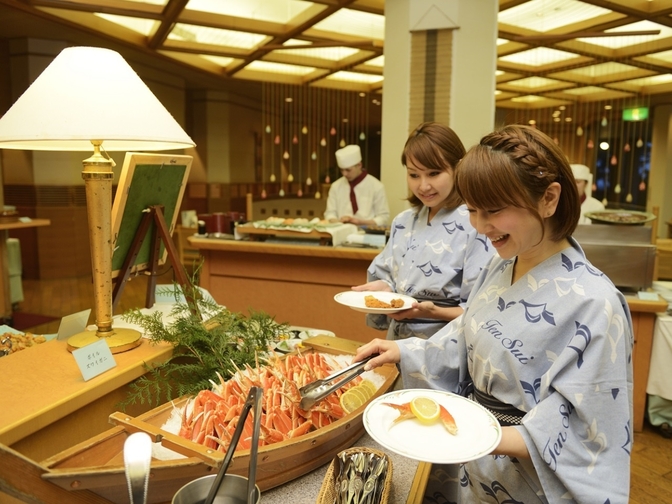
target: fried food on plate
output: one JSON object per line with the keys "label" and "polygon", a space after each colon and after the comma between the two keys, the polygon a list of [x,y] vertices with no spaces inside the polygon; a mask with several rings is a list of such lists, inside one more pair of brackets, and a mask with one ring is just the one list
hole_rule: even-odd
{"label": "fried food on plate", "polygon": [[404,306],[404,301],[401,299],[393,299],[388,303],[384,301],[378,299],[372,295],[366,295],[364,299],[365,301],[365,306],[371,308],[400,308]]}

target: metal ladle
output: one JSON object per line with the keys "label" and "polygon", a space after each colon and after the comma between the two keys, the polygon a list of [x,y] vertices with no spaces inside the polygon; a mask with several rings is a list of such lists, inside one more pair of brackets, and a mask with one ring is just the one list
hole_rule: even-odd
{"label": "metal ladle", "polygon": [[125,472],[128,485],[130,504],[145,504],[147,499],[147,491],[150,468],[152,449],[152,441],[150,436],[144,432],[137,432],[132,434],[125,440],[123,454],[124,458]]}

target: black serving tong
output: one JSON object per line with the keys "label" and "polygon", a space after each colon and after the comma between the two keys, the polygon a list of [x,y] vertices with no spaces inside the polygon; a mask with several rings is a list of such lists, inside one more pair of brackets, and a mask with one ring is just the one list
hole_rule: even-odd
{"label": "black serving tong", "polygon": [[[302,398],[300,404],[301,409],[307,410],[315,404],[343,386],[364,372],[364,365],[371,359],[380,354],[373,354],[360,361],[355,363],[342,369],[323,379],[319,379],[304,386],[299,389],[300,394]],[[333,383],[335,379],[343,377],[340,381]]]}
{"label": "black serving tong", "polygon": [[251,443],[248,475],[247,502],[249,504],[257,502],[256,488],[255,487],[258,445],[260,430],[263,388],[259,387],[251,387],[240,415],[236,429],[233,435],[221,467],[203,504],[212,504],[226,475],[226,472],[233,456],[243,429],[248,414],[251,408],[254,407],[253,418],[253,434]]}

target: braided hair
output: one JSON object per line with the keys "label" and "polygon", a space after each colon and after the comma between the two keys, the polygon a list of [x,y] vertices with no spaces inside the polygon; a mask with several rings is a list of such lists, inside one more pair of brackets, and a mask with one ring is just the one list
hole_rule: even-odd
{"label": "braided hair", "polygon": [[471,206],[482,209],[494,209],[512,206],[528,209],[542,225],[544,221],[538,210],[538,205],[551,183],[558,182],[562,188],[555,213],[549,219],[551,231],[550,240],[559,241],[570,236],[574,232],[580,216],[580,206],[578,192],[568,161],[562,151],[548,136],[532,127],[520,125],[509,125],[482,138],[479,144],[471,148],[460,162],[456,170],[455,185],[460,196]]}
{"label": "braided hair", "polygon": [[[407,140],[401,155],[402,165],[406,167],[408,160],[419,163],[430,169],[445,171],[454,170],[456,165],[466,152],[464,145],[455,132],[447,126],[437,122],[425,122],[416,127]],[[456,208],[463,203],[454,186],[443,207],[450,210]],[[424,205],[412,192],[408,199],[413,207],[418,208]]]}

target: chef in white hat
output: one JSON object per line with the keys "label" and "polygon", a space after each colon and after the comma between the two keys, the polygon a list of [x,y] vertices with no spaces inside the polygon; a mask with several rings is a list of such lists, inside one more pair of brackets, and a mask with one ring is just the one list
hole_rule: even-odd
{"label": "chef in white hat", "polygon": [[342,222],[363,225],[387,226],[389,219],[389,208],[384,187],[382,183],[363,169],[361,151],[359,145],[347,145],[334,153],[342,176],[330,186],[324,218],[332,222]]}
{"label": "chef in white hat", "polygon": [[600,211],[605,210],[605,206],[598,200],[591,196],[593,176],[590,170],[587,166],[580,164],[570,164],[576,182],[581,204],[581,212],[579,224],[591,224],[592,220],[584,216],[585,213]]}

